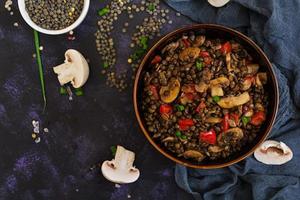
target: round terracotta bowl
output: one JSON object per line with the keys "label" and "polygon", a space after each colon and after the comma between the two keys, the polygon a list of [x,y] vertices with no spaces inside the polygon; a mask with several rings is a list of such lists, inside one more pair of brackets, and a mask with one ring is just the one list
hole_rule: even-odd
{"label": "round terracotta bowl", "polygon": [[[257,44],[254,43],[250,38],[235,30],[223,26],[210,24],[198,24],[173,31],[162,38],[152,47],[143,59],[138,69],[134,85],[133,97],[135,113],[140,127],[148,141],[162,154],[175,162],[188,167],[204,169],[211,169],[225,167],[241,161],[253,153],[256,148],[265,140],[271,130],[275,120],[278,108],[279,96],[277,81],[271,64],[267,57]],[[260,69],[267,72],[268,76],[268,82],[265,88],[269,93],[270,96],[269,101],[269,105],[267,109],[267,115],[265,123],[262,125],[261,130],[255,139],[250,143],[246,145],[239,151],[230,156],[225,159],[211,160],[206,159],[201,162],[197,162],[178,157],[157,142],[153,140],[151,136],[148,132],[145,125],[141,108],[142,96],[143,82],[142,78],[144,74],[150,68],[150,62],[157,53],[166,45],[171,42],[176,40],[181,37],[183,33],[187,33],[190,31],[203,34],[209,38],[222,38],[228,40],[233,39],[242,44],[252,57],[254,61],[260,65]]]}

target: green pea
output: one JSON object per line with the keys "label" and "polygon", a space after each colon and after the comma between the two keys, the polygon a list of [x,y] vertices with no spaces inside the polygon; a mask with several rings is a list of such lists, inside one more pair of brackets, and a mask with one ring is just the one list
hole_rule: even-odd
{"label": "green pea", "polygon": [[75,95],[78,96],[83,96],[83,92],[82,88],[76,88],[75,91]]}
{"label": "green pea", "polygon": [[101,16],[103,16],[110,12],[110,9],[106,7],[104,8],[103,8],[98,11],[98,15]]}
{"label": "green pea", "polygon": [[202,70],[203,66],[203,62],[202,62],[199,60],[197,60],[196,63],[196,67],[198,70]]}
{"label": "green pea", "polygon": [[181,138],[181,139],[186,140],[187,138],[187,136],[186,135],[182,135]]}
{"label": "green pea", "polygon": [[59,92],[61,95],[66,95],[67,93],[67,91],[65,87],[61,86]]}

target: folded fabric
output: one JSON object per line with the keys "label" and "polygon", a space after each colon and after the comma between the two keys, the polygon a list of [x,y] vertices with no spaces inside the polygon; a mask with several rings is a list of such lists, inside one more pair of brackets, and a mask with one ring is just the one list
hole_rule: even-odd
{"label": "folded fabric", "polygon": [[273,65],[279,85],[280,95],[280,101],[279,110],[270,138],[284,142],[291,147],[294,153],[293,159],[289,162],[280,166],[271,166],[265,165],[255,160],[252,156],[239,163],[226,168],[214,170],[203,170],[189,169],[183,166],[176,165],[175,178],[178,185],[198,199],[218,200],[219,199],[241,199],[245,200],[250,199],[262,200],[279,199],[300,199],[300,154],[298,150],[300,147],[300,121],[299,117],[300,99],[300,27],[297,23],[300,19],[300,1],[296,0],[282,1],[272,0],[232,0],[225,6],[221,8],[215,8],[208,4],[206,0],[166,0],[167,3],[176,10],[196,21],[200,23],[213,23],[220,24],[231,27],[244,33],[254,40],[263,49],[270,59]]}

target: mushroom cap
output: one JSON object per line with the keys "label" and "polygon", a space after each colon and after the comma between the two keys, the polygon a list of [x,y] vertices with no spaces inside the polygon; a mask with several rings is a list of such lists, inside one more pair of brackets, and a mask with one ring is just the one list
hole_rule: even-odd
{"label": "mushroom cap", "polygon": [[81,53],[76,50],[72,49],[70,49],[65,52],[65,57],[67,62],[70,62],[74,64],[72,66],[76,68],[76,72],[74,78],[74,80],[70,82],[72,84],[74,88],[79,88],[83,85],[84,85],[88,78],[89,74],[89,68],[88,64],[86,60]]}
{"label": "mushroom cap", "polygon": [[285,163],[291,160],[293,156],[293,152],[292,151],[285,143],[276,141],[274,140],[266,140],[261,146],[255,150],[254,155],[255,158],[259,161],[265,164],[270,165],[280,165]]}
{"label": "mushroom cap", "polygon": [[101,169],[102,173],[105,178],[112,182],[121,184],[130,183],[134,182],[139,178],[140,174],[139,170],[133,167],[129,169],[121,169],[123,168],[118,169],[114,168],[113,161],[106,161],[102,163]]}
{"label": "mushroom cap", "polygon": [[228,3],[230,0],[208,0],[208,1],[212,6],[217,7],[221,7]]}

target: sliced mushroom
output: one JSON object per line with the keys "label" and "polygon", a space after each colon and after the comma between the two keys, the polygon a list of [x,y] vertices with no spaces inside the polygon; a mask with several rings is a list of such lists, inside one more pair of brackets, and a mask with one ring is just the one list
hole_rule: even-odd
{"label": "sliced mushroom", "polygon": [[165,138],[161,141],[164,143],[165,142],[172,142],[176,139],[173,137],[169,136]]}
{"label": "sliced mushroom", "polygon": [[70,82],[74,88],[79,88],[83,86],[87,80],[89,75],[89,68],[88,64],[86,60],[82,55],[81,53],[73,49],[70,49],[65,52],[65,61],[64,63],[53,68],[54,71],[58,76],[59,83],[62,85],[66,84]]}
{"label": "sliced mushroom", "polygon": [[267,73],[257,73],[255,80],[255,84],[258,86],[261,86],[267,83]]}
{"label": "sliced mushroom", "polygon": [[248,102],[249,100],[250,102],[250,97],[248,92],[245,92],[237,96],[227,97],[221,99],[218,103],[219,106],[223,108],[231,108],[242,105]]}
{"label": "sliced mushroom", "polygon": [[211,96],[224,96],[224,94],[223,89],[219,86],[214,86],[212,87],[211,88]]}
{"label": "sliced mushroom", "polygon": [[242,129],[235,127],[236,128],[231,128],[224,132],[225,133],[220,133],[217,138],[218,144],[222,145],[223,146],[227,144],[234,144],[238,141],[244,137],[244,135]]}
{"label": "sliced mushroom", "polygon": [[265,110],[263,105],[261,103],[257,103],[256,102],[255,107],[258,111],[264,111]]}
{"label": "sliced mushroom", "polygon": [[159,94],[160,93],[161,100],[166,103],[170,103],[174,101],[177,97],[180,91],[180,82],[176,79],[171,79],[167,86],[165,86],[161,87]]}
{"label": "sliced mushroom", "polygon": [[212,6],[217,7],[221,7],[227,4],[230,0],[208,0],[208,1]]}
{"label": "sliced mushroom", "polygon": [[197,85],[195,85],[195,90],[200,93],[202,93],[206,92],[207,88],[208,90],[209,85],[202,81],[203,82],[201,82]]}
{"label": "sliced mushroom", "polygon": [[108,180],[112,182],[121,184],[126,183],[130,183],[135,182],[138,178],[140,174],[139,170],[133,166],[133,163],[135,158],[135,154],[131,151],[127,150],[123,147],[121,146],[117,146],[117,149],[116,154],[114,159],[110,161],[104,161],[101,167],[101,170],[104,177]]}
{"label": "sliced mushroom", "polygon": [[219,86],[217,85],[221,86],[219,85],[224,86],[229,86],[230,82],[228,78],[224,77],[219,77],[210,81],[210,86]]}
{"label": "sliced mushroom", "polygon": [[247,73],[253,75],[257,73],[259,69],[259,65],[257,64],[248,64],[247,67]]}
{"label": "sliced mushroom", "polygon": [[223,119],[222,118],[214,117],[209,117],[205,119],[205,122],[208,123],[216,124],[217,123],[221,123]]}
{"label": "sliced mushroom", "polygon": [[200,49],[196,47],[190,47],[186,48],[182,51],[181,51],[179,55],[179,59],[182,61],[186,61],[190,59],[190,58],[194,58],[194,59],[198,57],[200,52]]}
{"label": "sliced mushroom", "polygon": [[206,156],[202,153],[198,151],[194,150],[188,150],[183,153],[184,158],[189,158],[197,160],[198,162],[202,161],[205,157]]}
{"label": "sliced mushroom", "polygon": [[196,47],[201,47],[199,46],[203,45],[203,43],[204,43],[206,38],[205,37],[204,35],[198,35],[200,36],[196,36],[193,46]]}
{"label": "sliced mushroom", "polygon": [[245,91],[251,88],[254,78],[249,76],[250,77],[245,77],[242,83],[242,85],[241,89]]}
{"label": "sliced mushroom", "polygon": [[253,109],[249,109],[251,110],[246,111],[244,115],[246,117],[250,117],[254,114]]}
{"label": "sliced mushroom", "polygon": [[285,143],[272,140],[266,140],[261,146],[255,150],[254,155],[255,158],[259,161],[265,164],[270,165],[280,165],[285,163],[289,161],[293,158],[293,153],[292,151]]}
{"label": "sliced mushroom", "polygon": [[232,54],[228,53],[226,55],[225,61],[226,59],[226,64],[228,72],[230,72],[234,70],[231,64],[231,55]]}
{"label": "sliced mushroom", "polygon": [[179,42],[173,42],[167,45],[167,46],[163,48],[162,53],[164,54],[166,52],[170,52],[171,53],[175,51],[179,46]]}
{"label": "sliced mushroom", "polygon": [[224,150],[225,149],[221,147],[216,145],[212,145],[214,146],[209,146],[208,149],[208,151],[214,153],[218,153]]}

